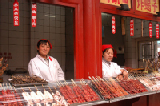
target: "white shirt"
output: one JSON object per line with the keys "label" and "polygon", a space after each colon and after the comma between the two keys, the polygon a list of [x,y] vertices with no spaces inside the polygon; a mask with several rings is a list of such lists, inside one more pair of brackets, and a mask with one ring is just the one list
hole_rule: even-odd
{"label": "white shirt", "polygon": [[51,82],[59,80],[64,80],[64,73],[61,68],[59,64],[56,59],[50,56],[48,56],[48,64],[46,60],[39,55],[36,55],[36,57],[30,60],[29,64],[28,65],[28,69],[30,76],[36,75],[48,81],[49,82]]}
{"label": "white shirt", "polygon": [[102,77],[105,79],[112,77],[116,77],[121,74],[123,73],[119,70],[121,69],[119,65],[116,64],[118,63],[111,62],[107,62],[103,57],[102,59]]}

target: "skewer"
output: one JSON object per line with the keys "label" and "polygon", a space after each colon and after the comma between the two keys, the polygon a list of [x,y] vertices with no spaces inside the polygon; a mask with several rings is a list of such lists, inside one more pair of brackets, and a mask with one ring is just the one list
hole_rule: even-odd
{"label": "skewer", "polygon": [[48,86],[49,90],[52,92],[51,88]]}
{"label": "skewer", "polygon": [[65,79],[64,82],[67,86],[68,84]]}
{"label": "skewer", "polygon": [[37,89],[36,85],[34,85],[36,89],[36,91],[38,91],[38,87]]}
{"label": "skewer", "polygon": [[64,86],[60,81],[59,83],[64,87]]}
{"label": "skewer", "polygon": [[56,87],[54,86],[53,87],[56,91]]}
{"label": "skewer", "polygon": [[57,80],[57,84],[60,89],[61,85],[60,84]]}
{"label": "skewer", "polygon": [[75,83],[73,79],[71,79],[73,86],[77,86],[77,84]]}
{"label": "skewer", "polygon": [[32,91],[30,88],[30,87],[27,88],[30,90],[31,93]]}

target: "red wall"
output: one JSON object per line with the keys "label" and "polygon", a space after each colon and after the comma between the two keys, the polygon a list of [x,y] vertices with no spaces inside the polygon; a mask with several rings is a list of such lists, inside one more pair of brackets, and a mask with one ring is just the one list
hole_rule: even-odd
{"label": "red wall", "polygon": [[145,20],[149,20],[160,21],[160,17],[156,17],[149,13],[145,13],[136,11],[136,0],[132,0],[132,4],[133,6],[131,10],[129,11],[124,11],[115,9],[118,7],[112,5],[100,3],[100,0],[31,0],[34,1],[44,3],[55,4],[59,5],[72,7],[75,8],[75,18],[74,22],[75,27],[74,46],[74,65],[75,65],[74,69],[75,73],[75,77],[76,79],[85,78],[85,80],[89,76],[102,76],[102,48],[101,50],[102,42],[102,32],[102,27],[101,12],[103,12],[124,16],[126,16],[138,18]]}

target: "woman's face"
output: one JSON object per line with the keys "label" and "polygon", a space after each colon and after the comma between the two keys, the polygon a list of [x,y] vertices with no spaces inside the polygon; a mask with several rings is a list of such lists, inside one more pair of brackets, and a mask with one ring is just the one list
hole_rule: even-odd
{"label": "woman's face", "polygon": [[111,62],[113,58],[113,52],[112,48],[110,48],[104,52],[103,56],[106,61]]}
{"label": "woman's face", "polygon": [[36,49],[39,50],[39,54],[44,56],[48,55],[49,51],[50,51],[50,47],[48,43],[48,42],[45,44],[40,44],[39,48]]}

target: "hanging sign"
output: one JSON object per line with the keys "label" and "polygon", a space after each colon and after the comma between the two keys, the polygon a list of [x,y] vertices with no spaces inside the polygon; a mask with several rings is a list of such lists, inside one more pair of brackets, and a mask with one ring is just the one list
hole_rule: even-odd
{"label": "hanging sign", "polygon": [[134,20],[132,18],[130,21],[130,36],[134,36]]}
{"label": "hanging sign", "polygon": [[34,2],[32,5],[32,27],[36,27],[36,4]]}
{"label": "hanging sign", "polygon": [[131,0],[100,0],[100,3],[107,4],[115,5],[116,6],[120,6],[120,4],[128,4],[128,7],[131,8]]}
{"label": "hanging sign", "polygon": [[17,0],[15,0],[15,2],[13,4],[13,19],[14,23],[13,21],[14,25],[15,26],[19,26],[19,2],[18,4]]}
{"label": "hanging sign", "polygon": [[156,24],[156,38],[159,39],[159,24]]}
{"label": "hanging sign", "polygon": [[152,22],[149,22],[149,37],[152,38]]}
{"label": "hanging sign", "polygon": [[148,12],[154,14],[156,14],[156,12],[159,12],[159,0],[136,0],[136,10],[143,12]]}
{"label": "hanging sign", "polygon": [[116,32],[116,23],[115,16],[112,16],[112,34],[115,34]]}

